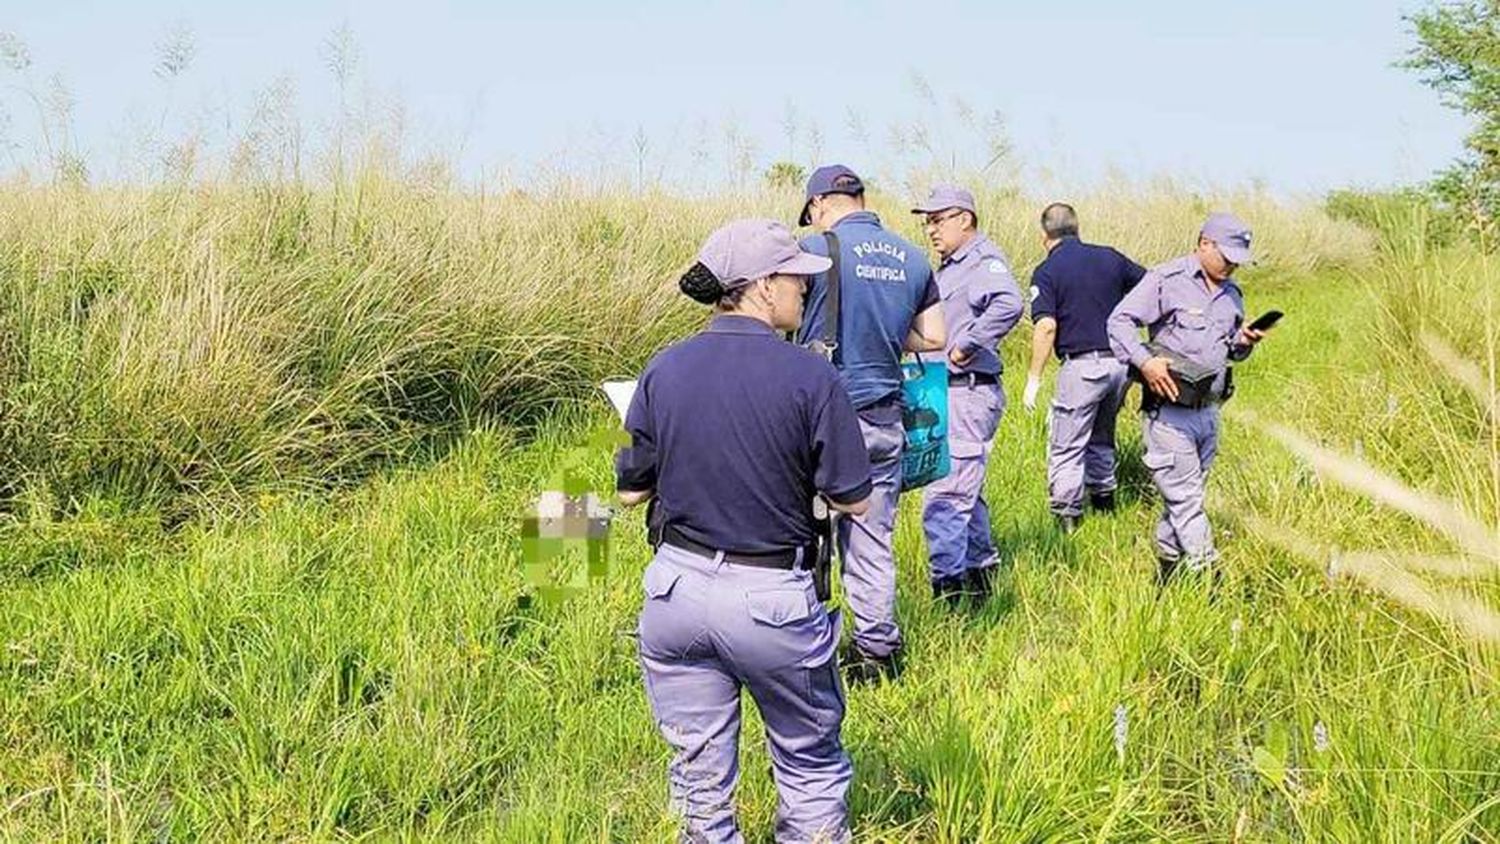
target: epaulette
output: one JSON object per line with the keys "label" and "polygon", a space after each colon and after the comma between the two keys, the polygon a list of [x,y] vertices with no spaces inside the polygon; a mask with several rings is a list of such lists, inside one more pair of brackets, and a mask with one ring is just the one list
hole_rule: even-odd
{"label": "epaulette", "polygon": [[1190,263],[1186,258],[1191,256],[1184,256],[1166,262],[1153,269],[1155,273],[1165,278],[1183,274],[1189,271]]}

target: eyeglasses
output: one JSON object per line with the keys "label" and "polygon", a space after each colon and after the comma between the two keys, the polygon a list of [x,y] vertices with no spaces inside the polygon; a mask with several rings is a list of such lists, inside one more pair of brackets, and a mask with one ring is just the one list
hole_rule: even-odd
{"label": "eyeglasses", "polygon": [[934,228],[949,220],[967,212],[961,209],[954,209],[941,214],[929,215],[925,218],[924,226],[928,228]]}

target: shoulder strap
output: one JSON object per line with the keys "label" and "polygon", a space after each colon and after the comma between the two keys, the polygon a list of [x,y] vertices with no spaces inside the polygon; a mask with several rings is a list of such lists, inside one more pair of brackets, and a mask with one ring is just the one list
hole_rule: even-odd
{"label": "shoulder strap", "polygon": [[828,277],[821,339],[827,349],[832,350],[832,362],[836,364],[842,360],[839,349],[840,325],[840,284],[841,276],[840,257],[841,249],[837,235],[832,231],[827,231],[824,235],[832,265],[828,272]]}

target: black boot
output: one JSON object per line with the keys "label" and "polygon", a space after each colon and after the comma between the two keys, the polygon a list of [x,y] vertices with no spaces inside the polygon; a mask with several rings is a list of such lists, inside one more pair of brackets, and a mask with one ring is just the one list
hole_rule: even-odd
{"label": "black boot", "polygon": [[981,603],[989,598],[993,589],[993,579],[997,565],[991,565],[980,568],[969,569],[966,573],[966,584],[970,595],[974,597],[975,601]]}
{"label": "black boot", "polygon": [[1158,556],[1157,586],[1163,588],[1168,584],[1178,568],[1179,559],[1175,557]]}
{"label": "black boot", "polygon": [[1064,535],[1068,535],[1077,531],[1081,523],[1080,516],[1056,514],[1054,517],[1059,531]]}
{"label": "black boot", "polygon": [[851,645],[841,661],[846,682],[852,685],[860,685],[874,683],[884,680],[893,681],[899,677],[902,669],[899,649],[884,657],[875,656],[865,652],[857,646]]}
{"label": "black boot", "polygon": [[962,577],[945,577],[930,581],[934,600],[945,600],[950,609],[957,609],[967,592],[965,581]]}
{"label": "black boot", "polygon": [[1093,510],[1103,513],[1110,513],[1114,512],[1116,508],[1114,492],[1110,490],[1095,492],[1090,494],[1090,504]]}

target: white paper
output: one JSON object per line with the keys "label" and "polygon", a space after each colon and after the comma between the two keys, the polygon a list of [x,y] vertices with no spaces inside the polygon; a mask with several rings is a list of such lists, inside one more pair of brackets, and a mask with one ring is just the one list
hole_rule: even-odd
{"label": "white paper", "polygon": [[637,387],[637,380],[631,379],[629,380],[616,380],[606,381],[601,384],[603,390],[616,410],[623,425],[624,424],[629,406]]}

